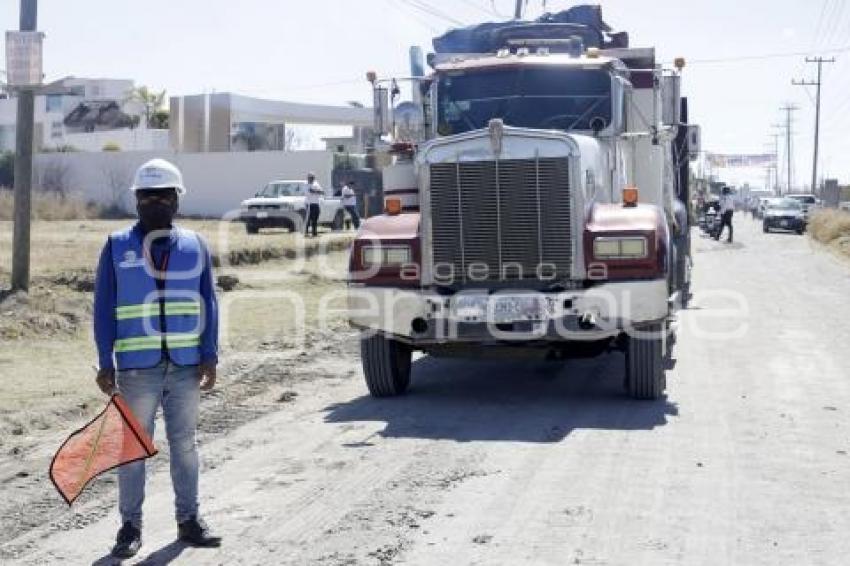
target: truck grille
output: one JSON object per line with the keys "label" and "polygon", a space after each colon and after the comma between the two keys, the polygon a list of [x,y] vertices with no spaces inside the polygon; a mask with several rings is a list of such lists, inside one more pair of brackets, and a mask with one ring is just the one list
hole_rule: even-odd
{"label": "truck grille", "polygon": [[430,165],[431,220],[435,279],[441,280],[452,270],[454,283],[467,283],[471,281],[516,281],[542,279],[569,279],[572,259],[571,204],[567,157],[559,158],[443,163]]}

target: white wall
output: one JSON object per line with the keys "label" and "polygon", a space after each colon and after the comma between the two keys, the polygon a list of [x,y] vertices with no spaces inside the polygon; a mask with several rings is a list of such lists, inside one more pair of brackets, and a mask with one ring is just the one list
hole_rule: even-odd
{"label": "white wall", "polygon": [[150,152],[121,152],[92,153],[83,152],[39,154],[35,157],[36,182],[46,176],[61,176],[68,191],[82,194],[84,198],[106,204],[113,202],[116,197],[122,198],[126,210],[133,210],[128,189],[136,169],[151,158],[160,157],[171,161],[181,169],[188,192],[181,204],[181,211],[187,214],[219,216],[238,207],[241,201],[252,196],[271,179],[303,179],[308,172],[314,172],[319,182],[326,188],[330,186],[333,155],[327,151],[258,152],[176,153],[170,151]]}
{"label": "white wall", "polygon": [[116,143],[122,151],[163,151],[169,149],[169,129],[157,129],[137,128],[133,129],[108,130],[84,133],[67,133],[60,140],[56,140],[47,146],[55,145],[56,141],[63,144],[68,144],[80,151],[91,152],[99,152],[108,143]]}

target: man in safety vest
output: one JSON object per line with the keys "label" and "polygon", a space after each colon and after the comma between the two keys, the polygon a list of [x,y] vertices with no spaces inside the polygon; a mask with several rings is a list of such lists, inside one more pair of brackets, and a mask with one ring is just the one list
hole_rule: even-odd
{"label": "man in safety vest", "polygon": [[[186,191],[180,171],[173,164],[161,159],[154,159],[140,166],[131,189],[135,196],[139,221],[133,226],[110,235],[100,257],[95,287],[94,330],[99,358],[98,385],[105,394],[119,392],[149,435],[153,436],[156,410],[161,405],[170,451],[170,467],[175,499],[175,513],[179,539],[192,546],[219,546],[221,538],[213,536],[198,514],[198,483],[199,467],[195,436],[198,419],[200,390],[211,390],[216,380],[218,317],[210,254],[205,242],[194,232],[173,225],[180,198]],[[120,559],[134,556],[141,546],[142,508],[145,484],[145,462],[139,461],[119,467],[119,508],[122,522],[112,554]]]}

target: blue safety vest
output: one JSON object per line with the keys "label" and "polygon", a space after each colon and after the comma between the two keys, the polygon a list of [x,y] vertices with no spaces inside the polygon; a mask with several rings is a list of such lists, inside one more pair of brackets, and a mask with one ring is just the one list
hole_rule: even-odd
{"label": "blue safety vest", "polygon": [[[141,231],[134,227],[111,234],[110,239],[116,284],[116,338],[113,345],[118,370],[152,368],[161,362],[166,351],[170,361],[181,366],[199,365],[200,361],[200,336],[203,330],[202,303],[200,292],[201,275],[205,269],[206,254],[198,236],[190,231],[175,227],[171,232],[168,250],[156,265],[148,252],[144,250]],[[164,289],[160,293],[156,279],[157,273],[164,277]]]}

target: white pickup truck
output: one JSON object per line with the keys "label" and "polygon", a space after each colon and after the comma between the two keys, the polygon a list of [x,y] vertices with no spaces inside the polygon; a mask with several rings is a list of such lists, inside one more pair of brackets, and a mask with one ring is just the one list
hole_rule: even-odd
{"label": "white pickup truck", "polygon": [[[261,228],[272,227],[281,227],[288,228],[290,232],[303,229],[306,219],[307,211],[306,196],[308,187],[306,181],[294,180],[276,180],[270,182],[252,198],[241,201],[240,219],[245,223],[248,234],[256,234]],[[319,224],[329,226],[334,230],[342,230],[344,221],[344,210],[340,199],[324,195],[320,202]]]}

